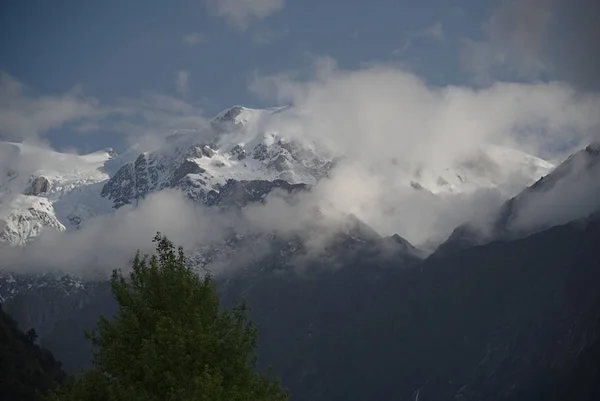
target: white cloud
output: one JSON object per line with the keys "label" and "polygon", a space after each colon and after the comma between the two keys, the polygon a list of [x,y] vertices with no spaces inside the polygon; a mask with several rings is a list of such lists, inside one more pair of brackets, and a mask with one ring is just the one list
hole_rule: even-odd
{"label": "white cloud", "polygon": [[224,221],[184,198],[180,191],[166,190],[148,197],[136,207],[126,206],[118,210],[114,214],[97,217],[88,221],[82,229],[66,233],[60,233],[48,230],[34,243],[24,248],[1,247],[2,253],[0,268],[8,268],[18,265],[20,269],[54,269],[70,271],[76,270],[81,274],[88,274],[97,271],[106,273],[115,268],[125,268],[134,255],[136,248],[146,253],[152,249],[151,237],[159,230],[180,245],[189,249],[199,243],[206,241],[218,240],[218,232],[224,232],[219,225]]}
{"label": "white cloud", "polygon": [[198,32],[192,32],[194,33],[189,33],[184,35],[182,39],[184,43],[193,46],[199,45],[207,43],[208,40],[206,36]]}
{"label": "white cloud", "polygon": [[409,39],[405,39],[403,45],[395,49],[392,53],[395,57],[400,57],[406,54],[406,53],[409,49],[412,43],[413,42]]}
{"label": "white cloud", "polygon": [[153,251],[151,239],[158,230],[187,251],[196,251],[220,246],[234,232],[253,239],[250,243],[238,245],[231,254],[224,252],[225,261],[218,258],[208,266],[213,274],[228,273],[237,266],[236,260],[247,264],[250,259],[260,257],[270,250],[269,240],[254,240],[255,233],[276,233],[283,236],[297,235],[305,239],[306,252],[313,254],[322,251],[337,227],[342,227],[343,222],[335,215],[320,216],[315,213],[316,197],[310,193],[304,193],[292,200],[275,191],[267,199],[267,203],[248,205],[241,213],[226,209],[218,211],[185,198],[180,190],[166,189],[150,195],[135,206],[127,205],[110,214],[100,215],[85,221],[80,229],[61,233],[53,230],[47,230],[25,247],[0,246],[0,269],[17,269],[21,272],[44,269],[75,273],[81,276],[97,274],[105,275],[115,268],[127,269],[137,249],[146,254]]}
{"label": "white cloud", "polygon": [[414,36],[428,38],[441,41],[441,40],[445,40],[446,36],[442,22],[439,21],[417,32]]}
{"label": "white cloud", "polygon": [[29,94],[25,87],[17,80],[4,71],[0,71],[0,138],[18,141],[37,138],[52,129],[58,128],[68,123],[79,121],[86,118],[97,117],[100,113],[98,101],[94,99],[81,96],[79,88],[75,88],[69,92],[59,95],[53,95],[37,96]]}
{"label": "white cloud", "polygon": [[323,199],[341,211],[355,214],[383,234],[397,233],[416,243],[446,235],[459,224],[476,216],[483,219],[520,186],[510,181],[519,177],[519,171],[507,171],[511,166],[501,166],[509,180],[501,190],[483,190],[471,195],[435,196],[406,186],[404,170],[391,162],[396,159],[410,166],[424,165],[437,171],[443,171],[465,155],[492,144],[514,147],[545,156],[556,156],[557,149],[567,143],[580,144],[589,141],[599,120],[600,98],[596,96],[579,96],[573,88],[561,83],[510,84],[502,82],[480,90],[460,86],[428,87],[418,76],[392,65],[378,65],[355,71],[341,70],[328,58],[317,68],[314,78],[302,81],[289,74],[259,77],[252,83],[251,90],[274,103],[296,105],[297,113],[281,114],[269,129],[298,131],[299,138],[318,141],[340,153],[348,156],[333,173],[331,179],[323,182],[315,190]]}
{"label": "white cloud", "polygon": [[[517,84],[499,83],[483,89],[456,86],[430,87],[417,76],[394,65],[380,64],[353,71],[339,69],[332,58],[319,58],[312,78],[302,80],[301,75],[286,72],[272,76],[258,77],[252,82],[251,89],[274,104],[293,103],[296,107],[289,112],[278,114],[262,129],[287,132],[301,140],[314,140],[346,156],[328,179],[324,180],[309,194],[301,196],[292,207],[277,198],[270,198],[266,206],[248,207],[242,217],[216,214],[181,198],[181,194],[171,191],[149,197],[136,209],[126,207],[112,215],[92,220],[85,229],[66,235],[45,235],[37,246],[26,251],[11,250],[9,255],[0,259],[6,263],[17,259],[34,267],[43,259],[48,266],[92,266],[91,259],[96,265],[111,268],[125,262],[135,248],[149,249],[149,239],[155,231],[160,230],[188,249],[198,242],[217,240],[228,227],[266,228],[274,231],[305,230],[307,218],[317,206],[354,214],[383,234],[398,233],[418,245],[431,239],[442,240],[455,227],[467,220],[487,218],[506,197],[508,192],[519,190],[511,176],[500,190],[481,190],[470,194],[435,196],[425,191],[417,191],[406,185],[404,164],[410,167],[424,165],[436,170],[443,170],[469,152],[491,144],[514,146],[543,155],[553,155],[564,143],[581,144],[587,141],[600,120],[600,98],[591,94],[583,96],[566,84],[556,83]],[[144,144],[145,149],[157,146],[169,130],[188,128],[201,131],[209,125],[198,106],[178,98],[146,92],[139,98],[123,100],[102,110],[102,115],[110,115],[110,121],[100,120],[82,121],[82,127],[93,129],[93,123],[125,133],[137,142],[146,137],[155,142]],[[19,93],[19,85],[12,81],[6,85],[6,94]],[[314,237],[317,245],[325,240],[321,237]]]}
{"label": "white cloud", "polygon": [[270,30],[261,30],[252,34],[252,40],[255,44],[259,44],[261,45],[270,43],[277,39],[289,34],[289,30],[279,31],[281,32]]}
{"label": "white cloud", "polygon": [[446,36],[442,22],[439,21],[420,30],[411,33],[407,35],[402,44],[402,45],[393,50],[392,54],[396,57],[401,57],[405,55],[411,47],[414,41],[418,41],[419,38],[433,40],[439,42],[446,40]]}
{"label": "white cloud", "polygon": [[264,20],[271,15],[282,10],[285,5],[285,0],[206,0],[207,7],[217,15],[225,19],[229,25],[241,30],[245,30],[251,22]]}
{"label": "white cloud", "polygon": [[[44,141],[44,136],[50,130],[60,128],[68,128],[85,135],[92,135],[100,131],[120,133],[133,145],[145,150],[158,147],[166,135],[178,129],[189,129],[201,131],[209,126],[208,120],[203,115],[203,111],[198,105],[173,96],[150,92],[142,92],[139,97],[118,99],[111,104],[100,104],[96,99],[82,96],[79,86],[61,95],[40,95],[29,93],[21,82],[0,70],[0,140],[18,141]],[[178,93],[184,96],[189,92],[190,73],[186,71],[178,71],[175,82]]]}
{"label": "white cloud", "polygon": [[100,126],[104,129],[123,134],[128,140],[130,145],[135,147],[141,151],[148,151],[160,147],[166,136],[176,130],[198,130],[199,135],[209,127],[209,120],[203,116],[203,110],[194,104],[172,96],[152,92],[148,92],[137,98],[121,99],[109,108],[108,107],[106,113],[109,117],[100,122]]}
{"label": "white cloud", "polygon": [[187,96],[189,92],[190,82],[190,75],[189,71],[181,70],[179,71],[178,71],[176,75],[176,79],[175,83],[177,92],[182,96]]}

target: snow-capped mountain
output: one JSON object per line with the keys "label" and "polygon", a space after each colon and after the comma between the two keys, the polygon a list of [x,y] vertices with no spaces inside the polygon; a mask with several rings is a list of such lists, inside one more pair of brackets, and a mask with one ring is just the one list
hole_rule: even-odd
{"label": "snow-capped mountain", "polygon": [[253,110],[237,106],[221,113],[212,120],[214,131],[205,136],[193,131],[177,132],[167,138],[167,142],[163,148],[150,152],[144,152],[133,162],[125,163],[103,187],[101,195],[111,200],[116,208],[142,198],[153,192],[166,188],[180,188],[189,198],[207,203],[214,197],[229,180],[242,181],[282,181],[292,184],[314,185],[318,180],[327,175],[334,165],[334,158],[321,150],[313,143],[298,143],[278,133],[260,130],[265,120],[275,113],[279,113],[283,109]]}
{"label": "snow-capped mountain", "polygon": [[[315,141],[299,140],[300,136],[270,122],[294,110],[286,107],[257,110],[236,106],[220,113],[211,120],[211,128],[204,131],[179,130],[166,137],[162,146],[153,150],[141,152],[133,148],[118,157],[110,149],[85,155],[65,154],[30,145],[5,143],[0,146],[4,160],[0,165],[5,171],[0,182],[0,218],[3,222],[1,241],[21,246],[41,233],[43,229],[70,230],[79,228],[90,217],[109,213],[126,204],[134,204],[148,195],[166,188],[178,188],[191,199],[209,205],[222,204],[225,199],[238,205],[261,200],[273,189],[309,188],[330,175],[338,164],[344,162],[345,155],[335,153]],[[553,164],[519,151],[500,147],[488,147],[465,155],[446,168],[435,168],[425,165],[408,165],[399,159],[388,167],[396,170],[404,185],[416,191],[424,190],[436,195],[469,193],[479,188],[498,188],[509,197],[546,174],[553,168]]]}
{"label": "snow-capped mountain", "polygon": [[457,227],[442,248],[449,249],[454,247],[463,248],[477,244],[481,244],[500,239],[506,240],[526,236],[553,226],[564,224],[574,220],[584,218],[600,210],[600,143],[596,142],[570,156],[562,163],[547,175],[543,176],[533,184],[505,202],[495,215],[491,224],[479,227],[468,224]]}
{"label": "snow-capped mountain", "polygon": [[99,198],[97,184],[107,180],[109,176],[103,170],[103,165],[111,156],[111,150],[96,152],[86,155],[65,154],[32,145],[12,143],[1,143],[2,153],[10,156],[6,164],[9,168],[3,172],[0,184],[0,238],[2,242],[18,245],[23,245],[38,235],[46,228],[63,231],[68,227],[76,227],[80,221],[92,215],[108,212],[111,205]]}
{"label": "snow-capped mountain", "polygon": [[25,245],[30,239],[39,235],[44,229],[51,228],[60,231],[64,231],[65,227],[57,218],[51,203],[48,199],[35,196],[20,195],[20,194],[7,199],[4,203],[0,203],[0,242],[9,243],[15,245]]}

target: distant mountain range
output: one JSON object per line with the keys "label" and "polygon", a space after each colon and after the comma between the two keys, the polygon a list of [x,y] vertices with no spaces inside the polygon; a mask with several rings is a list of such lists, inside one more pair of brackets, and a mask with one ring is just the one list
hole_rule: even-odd
{"label": "distant mountain range", "polygon": [[[440,171],[430,167],[397,165],[405,174],[405,186],[415,191],[428,191],[434,196],[468,193],[479,188],[496,188],[506,195],[506,202],[486,224],[465,222],[431,256],[399,236],[382,236],[355,216],[344,215],[324,248],[312,253],[310,239],[321,232],[322,211],[317,208],[308,224],[309,236],[273,232],[229,233],[220,243],[190,253],[190,261],[202,270],[214,263],[237,265],[235,272],[218,277],[224,306],[246,297],[260,330],[259,361],[263,368],[271,364],[297,401],[346,401],[374,399],[415,400],[592,400],[600,394],[600,252],[600,145],[592,144],[556,166],[520,151],[496,147],[481,149]],[[34,167],[11,172],[2,180],[0,214],[3,246],[27,246],[45,230],[69,231],[83,228],[90,217],[105,215],[166,189],[177,189],[193,200],[213,208],[239,210],[263,202],[275,188],[291,196],[309,192],[321,180],[327,179],[344,157],[315,143],[304,143],[293,135],[265,130],[268,120],[291,110],[285,107],[258,111],[236,106],[214,117],[210,133],[176,132],[159,148],[139,153],[129,151],[120,156],[108,151],[79,156],[54,153],[43,156],[53,162],[41,169],[24,162],[41,150],[20,144],[4,144],[2,152],[13,156],[17,165]],[[117,310],[106,280],[89,280],[47,272],[43,274],[21,274],[0,270],[0,300],[24,330],[34,326],[42,341],[72,373],[89,365],[90,349],[81,332],[93,327],[99,314],[113,315]],[[505,188],[509,175],[517,172],[528,181],[518,194]]]}
{"label": "distant mountain range", "polygon": [[[0,143],[0,152],[7,166],[23,166],[19,168],[10,168],[0,180],[0,241],[14,245],[23,245],[39,235],[46,228],[61,231],[77,229],[91,217],[110,213],[123,205],[134,204],[150,194],[168,188],[180,189],[189,198],[211,206],[223,198],[222,193],[238,183],[243,183],[246,193],[253,193],[254,198],[263,197],[272,189],[292,185],[312,186],[327,176],[345,156],[326,149],[322,144],[301,140],[290,130],[270,131],[268,122],[292,111],[289,107],[257,110],[236,106],[221,113],[211,120],[212,129],[207,132],[176,131],[167,137],[160,148],[139,153],[134,147],[119,156],[109,149],[82,156],[55,152],[29,145],[13,143]],[[424,165],[409,165],[397,160],[393,168],[401,171],[405,187],[440,195],[468,193],[480,188],[499,188],[508,196],[515,194],[505,187],[510,177],[519,174],[524,185],[531,184],[555,167],[550,163],[516,150],[497,147],[475,150],[440,171]]]}

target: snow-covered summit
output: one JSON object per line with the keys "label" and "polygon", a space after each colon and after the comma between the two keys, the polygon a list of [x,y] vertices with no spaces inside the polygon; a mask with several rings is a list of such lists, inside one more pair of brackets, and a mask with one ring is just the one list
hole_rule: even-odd
{"label": "snow-covered summit", "polygon": [[315,143],[301,143],[280,132],[271,131],[268,127],[268,119],[275,113],[282,112],[284,108],[257,110],[237,106],[219,113],[212,121],[215,129],[204,134],[193,131],[179,132],[161,149],[140,154],[137,159],[122,166],[103,188],[102,195],[113,201],[116,208],[164,188],[181,188],[191,199],[205,201],[210,193],[218,193],[229,180],[242,181],[284,181],[290,184],[315,185],[319,179],[327,175],[335,163],[335,159]]}
{"label": "snow-covered summit", "polygon": [[232,124],[238,126],[243,126],[249,123],[255,123],[262,118],[281,112],[290,108],[289,106],[285,106],[262,109],[255,109],[237,105],[224,110],[217,114],[211,121],[214,125],[228,125]]}
{"label": "snow-covered summit", "polygon": [[59,231],[64,231],[65,227],[56,217],[53,206],[47,198],[43,198],[36,196],[17,195],[8,199],[0,200],[0,243],[7,243],[11,245],[22,246],[38,235],[44,230],[49,228]]}

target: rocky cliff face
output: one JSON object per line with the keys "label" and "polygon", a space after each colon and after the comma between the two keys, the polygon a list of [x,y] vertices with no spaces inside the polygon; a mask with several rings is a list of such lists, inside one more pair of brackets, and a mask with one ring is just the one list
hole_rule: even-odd
{"label": "rocky cliff face", "polygon": [[50,191],[51,187],[50,181],[44,177],[33,177],[30,182],[29,186],[24,190],[24,195],[37,196],[44,193],[48,193]]}

